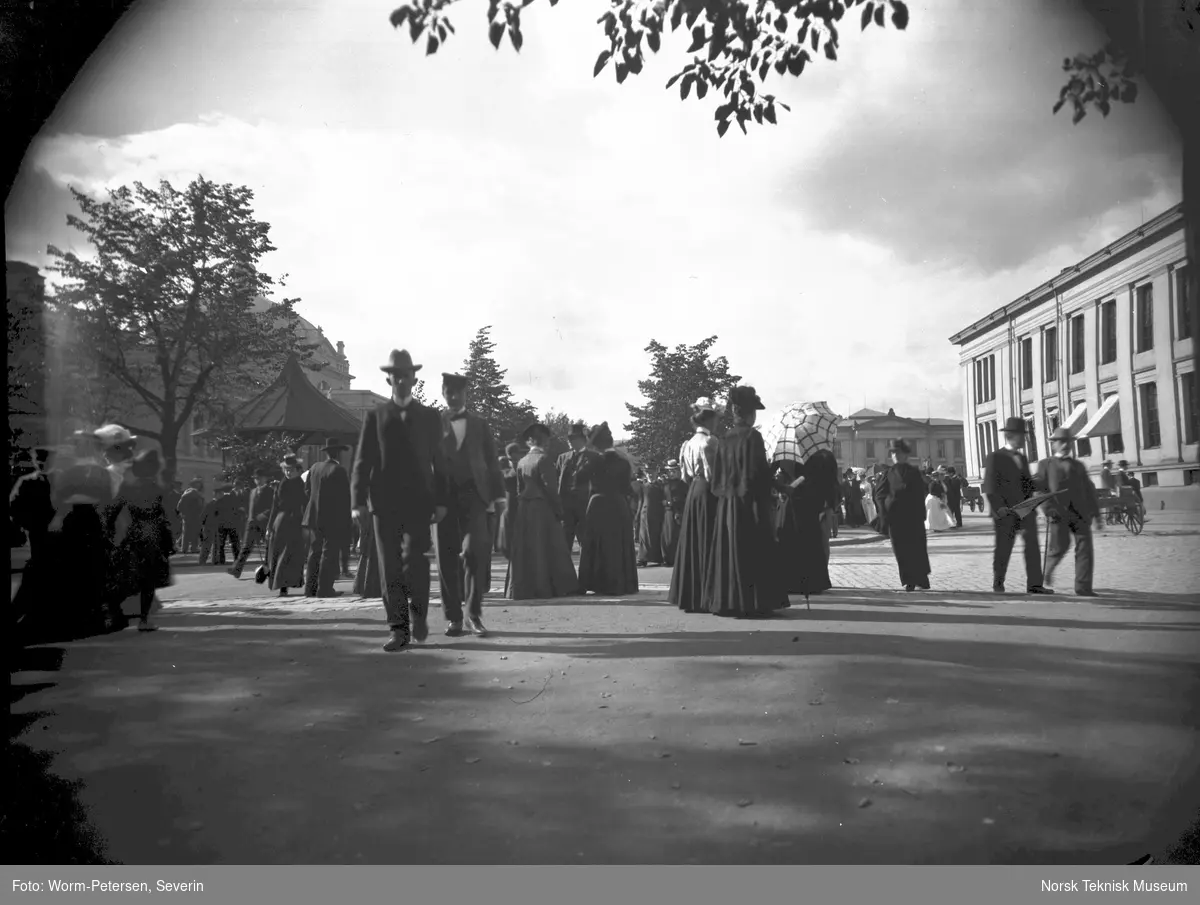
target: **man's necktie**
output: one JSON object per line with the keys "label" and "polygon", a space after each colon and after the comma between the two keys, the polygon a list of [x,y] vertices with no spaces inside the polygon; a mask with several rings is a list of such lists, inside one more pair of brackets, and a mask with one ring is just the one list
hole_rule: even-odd
{"label": "man's necktie", "polygon": [[450,421],[464,420],[467,416],[465,411],[450,415]]}

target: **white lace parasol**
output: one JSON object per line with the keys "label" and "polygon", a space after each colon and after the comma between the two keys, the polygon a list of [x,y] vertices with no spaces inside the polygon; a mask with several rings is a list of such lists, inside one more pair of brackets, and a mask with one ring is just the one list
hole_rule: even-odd
{"label": "white lace parasol", "polygon": [[768,456],[773,461],[792,461],[802,463],[818,449],[827,449],[832,452],[837,433],[837,422],[842,419],[831,410],[826,402],[799,402],[788,405],[778,414],[761,422],[759,429],[763,436]]}

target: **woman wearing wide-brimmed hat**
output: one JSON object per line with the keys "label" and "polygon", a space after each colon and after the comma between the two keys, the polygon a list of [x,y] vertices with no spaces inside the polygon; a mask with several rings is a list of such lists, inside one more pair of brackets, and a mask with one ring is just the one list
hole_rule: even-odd
{"label": "woman wearing wide-brimmed hat", "polygon": [[521,437],[529,446],[529,451],[517,465],[519,500],[510,540],[509,568],[506,583],[506,598],[515,600],[556,598],[579,593],[579,583],[562,528],[562,505],[559,497],[554,462],[545,450],[551,435],[546,425],[535,422],[522,431]]}
{"label": "woman wearing wide-brimmed hat", "polygon": [[909,462],[910,446],[901,438],[890,443],[889,452],[893,463],[876,489],[875,499],[881,525],[880,532],[889,535],[899,571],[900,583],[910,592],[917,588],[929,590],[931,569],[928,555],[925,523],[927,486],[921,471]]}
{"label": "woman wearing wide-brimmed hat", "polygon": [[728,408],[734,419],[734,426],[718,443],[713,463],[712,493],[716,498],[714,533],[703,592],[703,609],[716,615],[739,617],[767,616],[788,605],[774,534],[773,479],[762,435],[753,426],[758,414],[764,407],[753,386],[738,386],[731,391]]}
{"label": "woman wearing wide-brimmed hat", "polygon": [[285,476],[277,488],[268,521],[269,528],[267,568],[270,588],[279,591],[279,597],[287,596],[289,588],[300,588],[304,586],[306,560],[308,552],[302,521],[308,500],[306,486],[301,477],[303,466],[296,455],[287,455],[280,464]]}
{"label": "woman wearing wide-brimmed hat", "polygon": [[582,535],[579,574],[581,591],[607,596],[619,596],[637,594],[638,580],[632,520],[628,499],[629,488],[632,480],[632,465],[613,448],[613,438],[606,421],[593,428],[588,437],[589,444],[599,455],[587,467],[581,478],[590,481],[591,488]]}
{"label": "woman wearing wide-brimmed hat", "polygon": [[[161,464],[158,450],[151,449],[139,454],[133,459],[129,472],[130,478],[123,481],[112,506],[108,507],[106,528],[114,537],[114,554],[109,574],[109,598],[117,604],[134,595],[139,597],[140,614],[139,631],[148,632],[156,628],[150,617],[157,589],[171,585],[170,560],[173,543],[169,524],[163,506],[163,492],[158,480]],[[121,515],[128,516],[123,530],[117,528]]]}
{"label": "woman wearing wide-brimmed hat", "polygon": [[712,542],[716,503],[710,489],[714,459],[718,442],[713,435],[718,415],[716,404],[710,399],[701,399],[693,404],[692,422],[695,433],[682,445],[679,455],[681,479],[689,484],[683,505],[668,597],[669,602],[687,612],[701,611],[703,587]]}

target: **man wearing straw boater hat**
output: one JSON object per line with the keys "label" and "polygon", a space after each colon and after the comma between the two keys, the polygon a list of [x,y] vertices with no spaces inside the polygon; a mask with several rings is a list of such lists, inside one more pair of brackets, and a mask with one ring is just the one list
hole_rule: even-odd
{"label": "man wearing straw boater hat", "polygon": [[480,637],[487,636],[482,621],[482,598],[490,587],[493,538],[489,520],[495,501],[505,495],[491,426],[485,419],[467,410],[468,380],[464,375],[443,373],[442,391],[447,410],[442,416],[443,452],[448,464],[448,513],[436,526],[436,546],[440,587],[447,636],[458,637],[464,630],[464,603],[467,609],[465,623],[467,629]]}
{"label": "man wearing straw boater hat", "polygon": [[586,512],[591,493],[591,486],[588,475],[600,457],[599,453],[587,445],[587,430],[584,422],[577,422],[571,425],[567,438],[572,450],[559,455],[556,465],[559,476],[558,490],[563,507],[563,521],[562,526],[568,549],[572,550],[577,536],[582,546]]}
{"label": "man wearing straw boater hat", "polygon": [[361,520],[373,518],[384,604],[391,636],[383,650],[396,652],[408,646],[411,640],[424,641],[428,634],[427,616],[430,587],[430,565],[426,556],[432,545],[431,523],[439,523],[447,514],[449,464],[444,453],[442,424],[438,412],[411,398],[419,368],[406,350],[392,350],[387,363],[379,368],[388,376],[392,398],[368,412],[364,420],[352,470],[351,490],[355,516]]}
{"label": "man wearing straw boater hat", "polygon": [[1019,417],[1009,417],[1003,431],[1005,446],[990,453],[986,459],[983,492],[988,501],[994,522],[995,542],[993,565],[993,592],[1004,593],[1006,573],[1018,532],[1023,538],[1027,593],[1044,594],[1053,592],[1044,586],[1036,514],[1033,510],[1023,515],[1012,509],[1031,497],[1035,489],[1027,459],[1022,451],[1025,443],[1025,421]]}
{"label": "man wearing straw boater hat", "polygon": [[1060,427],[1049,437],[1054,455],[1038,463],[1035,483],[1039,491],[1057,494],[1045,503],[1048,539],[1044,583],[1052,586],[1052,576],[1065,555],[1073,534],[1075,541],[1075,592],[1077,596],[1097,597],[1093,589],[1094,558],[1091,525],[1099,513],[1098,495],[1085,465],[1072,457],[1074,439],[1068,429]]}
{"label": "man wearing straw boater hat", "polygon": [[310,542],[306,571],[305,596],[325,598],[341,596],[341,592],[335,590],[334,583],[341,573],[341,551],[350,543],[352,532],[351,496],[349,474],[338,460],[339,453],[349,447],[330,437],[323,448],[326,459],[310,468],[307,478],[308,500],[301,525],[309,532]]}

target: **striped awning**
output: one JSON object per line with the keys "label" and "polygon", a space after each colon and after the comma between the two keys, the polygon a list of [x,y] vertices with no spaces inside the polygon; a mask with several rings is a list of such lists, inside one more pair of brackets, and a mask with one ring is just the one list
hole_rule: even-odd
{"label": "striped awning", "polygon": [[1121,433],[1121,422],[1119,408],[1119,396],[1113,395],[1103,403],[1097,412],[1075,436],[1076,439],[1083,439],[1108,436]]}
{"label": "striped awning", "polygon": [[1085,402],[1078,404],[1067,418],[1062,422],[1061,427],[1065,428],[1070,431],[1073,435],[1078,436],[1078,432],[1087,421],[1087,405]]}

